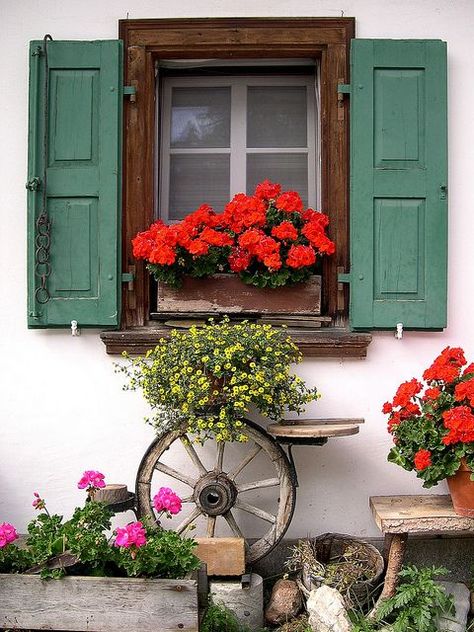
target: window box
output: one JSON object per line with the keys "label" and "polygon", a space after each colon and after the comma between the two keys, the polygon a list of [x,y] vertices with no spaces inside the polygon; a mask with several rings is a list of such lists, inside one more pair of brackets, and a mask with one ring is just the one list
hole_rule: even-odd
{"label": "window box", "polygon": [[243,313],[320,315],[321,291],[321,276],[313,275],[307,282],[279,288],[261,288],[243,283],[236,275],[228,274],[219,274],[206,278],[199,278],[185,277],[182,286],[178,289],[158,282],[157,310],[159,314],[168,313],[198,314],[219,313]]}
{"label": "window box", "polygon": [[99,632],[126,632],[137,628],[145,632],[164,632],[181,628],[189,632],[197,632],[199,628],[198,583],[197,579],[185,579],[181,580],[70,576],[58,580],[46,581],[35,575],[9,574],[0,574],[0,628],[43,629],[83,632],[93,629]]}

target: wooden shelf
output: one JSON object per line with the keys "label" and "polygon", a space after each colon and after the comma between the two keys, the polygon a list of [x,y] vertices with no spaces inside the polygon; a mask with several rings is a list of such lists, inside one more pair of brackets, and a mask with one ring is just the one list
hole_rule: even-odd
{"label": "wooden shelf", "polygon": [[[351,332],[345,329],[339,328],[311,329],[300,329],[288,327],[286,330],[305,356],[310,357],[359,358],[365,358],[367,354],[367,348],[372,339],[372,335],[368,333]],[[171,329],[163,325],[157,324],[152,326],[116,331],[105,331],[101,333],[101,338],[106,347],[106,353],[111,354],[120,354],[124,351],[134,355],[141,355],[157,344],[160,339],[169,337]]]}

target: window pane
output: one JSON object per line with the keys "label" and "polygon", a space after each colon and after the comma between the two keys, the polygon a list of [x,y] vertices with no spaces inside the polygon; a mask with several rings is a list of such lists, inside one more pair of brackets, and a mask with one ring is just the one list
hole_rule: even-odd
{"label": "window pane", "polygon": [[308,206],[308,177],[307,154],[262,154],[247,154],[247,194],[251,194],[254,192],[256,185],[266,179],[282,184],[283,190],[292,190],[299,193],[305,205]]}
{"label": "window pane", "polygon": [[230,113],[231,91],[230,87],[218,87],[214,88],[204,87],[189,88],[185,87],[175,87],[172,92],[171,131],[170,144],[172,148],[215,147],[230,147]]}
{"label": "window pane", "polygon": [[175,220],[183,218],[186,214],[194,210],[204,203],[208,204],[220,212],[229,200],[230,180],[230,156],[226,154],[198,154],[186,155],[170,155],[169,219]]}
{"label": "window pane", "polygon": [[247,104],[247,147],[275,148],[280,147],[307,147],[307,95],[305,86],[261,86],[261,87],[248,87]]}

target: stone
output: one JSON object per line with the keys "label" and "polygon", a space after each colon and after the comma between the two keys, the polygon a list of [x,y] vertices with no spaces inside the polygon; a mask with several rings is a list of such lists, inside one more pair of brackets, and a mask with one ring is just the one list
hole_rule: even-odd
{"label": "stone", "polygon": [[297,616],[302,608],[302,597],[300,591],[296,582],[288,579],[280,579],[274,585],[268,605],[265,612],[265,619],[267,623],[275,625],[280,625]]}
{"label": "stone", "polygon": [[335,589],[325,585],[311,591],[306,605],[309,616],[309,624],[314,632],[351,632],[352,626],[345,607],[343,596]]}
{"label": "stone", "polygon": [[263,627],[263,578],[256,573],[252,573],[249,587],[243,587],[241,580],[210,580],[210,592],[213,602],[217,604],[222,604],[232,611],[240,622],[251,629],[259,629]]}
{"label": "stone", "polygon": [[467,625],[467,621],[470,608],[470,591],[464,583],[441,581],[439,583],[444,589],[447,594],[453,595],[455,606],[455,615],[447,614],[440,617],[437,624],[440,632],[465,632]]}

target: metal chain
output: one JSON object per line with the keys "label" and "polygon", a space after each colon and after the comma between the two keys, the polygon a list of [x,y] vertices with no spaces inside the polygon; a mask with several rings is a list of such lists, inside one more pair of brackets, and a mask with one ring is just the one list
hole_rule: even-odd
{"label": "metal chain", "polygon": [[40,280],[40,284],[35,291],[35,298],[38,303],[43,304],[47,303],[51,299],[47,284],[47,281],[51,273],[50,252],[51,239],[50,235],[51,223],[47,211],[47,163],[49,152],[48,142],[49,140],[49,131],[48,127],[49,117],[49,74],[47,42],[52,40],[51,35],[47,34],[43,40],[43,51],[45,58],[44,101],[43,157],[42,210],[36,222],[35,251],[35,274]]}

